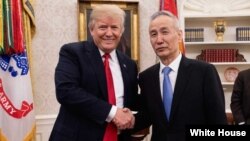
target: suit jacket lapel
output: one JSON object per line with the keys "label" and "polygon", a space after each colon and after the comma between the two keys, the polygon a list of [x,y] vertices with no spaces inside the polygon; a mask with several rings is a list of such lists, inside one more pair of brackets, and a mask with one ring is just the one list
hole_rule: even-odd
{"label": "suit jacket lapel", "polygon": [[152,99],[155,99],[155,102],[152,104],[156,104],[156,109],[159,109],[159,117],[161,121],[165,123],[166,126],[168,122],[167,116],[166,118],[165,110],[162,99],[161,92],[160,82],[159,75],[160,64],[157,64],[154,68],[153,72],[153,76],[149,76],[154,79],[152,85]]}
{"label": "suit jacket lapel", "polygon": [[95,73],[97,77],[96,77],[98,80],[99,85],[101,89],[103,96],[105,100],[108,100],[108,97],[106,85],[106,81],[104,67],[103,61],[99,51],[96,45],[92,42],[88,42],[87,46],[85,46],[88,51],[87,50],[87,55],[89,59],[90,57],[89,61],[91,62],[93,70]]}
{"label": "suit jacket lapel", "polygon": [[127,67],[128,67],[125,60],[126,59],[122,53],[117,50],[117,52],[116,50],[117,56],[121,70],[122,78],[123,78],[124,88],[124,106],[128,105],[127,104],[128,94],[127,96],[129,85],[129,77],[130,77],[128,73],[128,71],[129,71]]}
{"label": "suit jacket lapel", "polygon": [[173,120],[174,120],[174,115],[177,110],[178,110],[178,106],[181,100],[181,98],[185,93],[184,94],[185,87],[186,87],[189,80],[188,77],[189,75],[186,74],[190,74],[191,69],[190,68],[192,67],[189,67],[188,59],[185,57],[183,55],[180,63],[180,66],[178,72],[177,78],[176,80],[176,84],[174,90],[174,94],[173,99],[171,112],[170,121]]}

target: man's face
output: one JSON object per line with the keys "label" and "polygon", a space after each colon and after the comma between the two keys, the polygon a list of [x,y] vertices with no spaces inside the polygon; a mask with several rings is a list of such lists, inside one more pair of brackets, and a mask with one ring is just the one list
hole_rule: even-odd
{"label": "man's face", "polygon": [[182,32],[178,29],[175,26],[174,20],[169,17],[165,16],[159,16],[150,23],[149,29],[150,41],[153,48],[156,54],[162,59],[174,60],[178,55],[180,51],[179,50],[179,42],[182,38]]}
{"label": "man's face", "polygon": [[90,32],[92,36],[94,41],[98,48],[107,53],[108,53],[117,48],[117,46],[120,40],[122,33],[122,27],[121,20],[118,18],[106,17],[102,17],[97,19],[96,19],[93,25],[93,27],[91,27]]}

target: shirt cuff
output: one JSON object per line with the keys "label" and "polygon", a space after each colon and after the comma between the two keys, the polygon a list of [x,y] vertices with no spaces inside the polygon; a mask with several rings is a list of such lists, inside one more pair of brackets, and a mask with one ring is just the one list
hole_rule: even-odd
{"label": "shirt cuff", "polygon": [[238,123],[238,125],[244,125],[245,123],[246,122],[242,122]]}
{"label": "shirt cuff", "polygon": [[107,118],[106,119],[107,122],[111,122],[113,118],[114,118],[117,111],[117,107],[116,106],[112,106],[112,107]]}

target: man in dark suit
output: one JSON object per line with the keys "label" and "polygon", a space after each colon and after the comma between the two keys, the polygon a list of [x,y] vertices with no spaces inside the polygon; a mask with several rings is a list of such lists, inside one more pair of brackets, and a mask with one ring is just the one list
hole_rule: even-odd
{"label": "man in dark suit", "polygon": [[[137,64],[127,56],[116,49],[124,30],[124,23],[125,13],[118,6],[112,5],[99,5],[94,8],[90,16],[89,28],[93,41],[88,41],[66,44],[61,49],[58,63],[55,72],[56,96],[58,101],[61,105],[59,113],[49,139],[51,141],[117,141],[117,137],[121,141],[129,141],[130,136],[122,131],[117,130],[117,128],[122,129],[132,128],[134,123],[134,117],[132,113],[128,108],[133,109],[135,103],[137,92]],[[110,126],[112,126],[111,132],[115,131],[116,137],[113,139],[106,134]],[[111,77],[108,78],[106,72],[106,67],[110,68],[111,72]],[[112,90],[115,95],[112,98],[107,94]],[[114,97],[116,104],[111,104],[109,99],[113,99]],[[109,64],[104,63],[106,59]],[[106,58],[102,57],[103,55],[108,57]],[[112,85],[111,87],[110,81],[112,81]],[[106,88],[108,84],[110,87]]]}
{"label": "man in dark suit", "polygon": [[[182,55],[180,52],[178,44],[182,39],[182,32],[179,28],[177,18],[172,13],[165,11],[160,11],[152,15],[149,27],[150,42],[156,54],[160,59],[159,63],[152,66],[139,74],[139,83],[141,91],[141,101],[142,105],[136,117],[135,126],[135,130],[144,128],[152,125],[152,134],[151,141],[185,141],[185,125],[220,124],[227,124],[225,110],[225,105],[223,89],[220,80],[218,73],[213,65],[195,60],[189,59]],[[171,86],[165,90],[163,84],[165,80],[163,72],[164,68],[170,68],[170,72],[168,75],[171,82],[164,83]],[[163,94],[169,88],[171,92],[170,95],[172,99]],[[167,100],[171,100],[170,104],[164,101],[165,96]],[[166,112],[170,109],[169,114]]]}
{"label": "man in dark suit", "polygon": [[250,88],[249,90],[250,84],[250,69],[247,69],[239,72],[237,77],[236,78],[233,89],[231,99],[231,105],[230,103],[232,113],[236,124],[243,125],[241,124],[246,124],[250,125]]}

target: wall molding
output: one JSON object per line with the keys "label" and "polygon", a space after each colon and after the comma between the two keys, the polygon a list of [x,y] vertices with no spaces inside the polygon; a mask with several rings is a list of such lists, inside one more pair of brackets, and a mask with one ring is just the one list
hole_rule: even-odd
{"label": "wall molding", "polygon": [[57,116],[58,115],[55,114],[51,115],[38,115],[35,117],[36,121],[36,141],[48,141],[49,137],[55,121]]}

